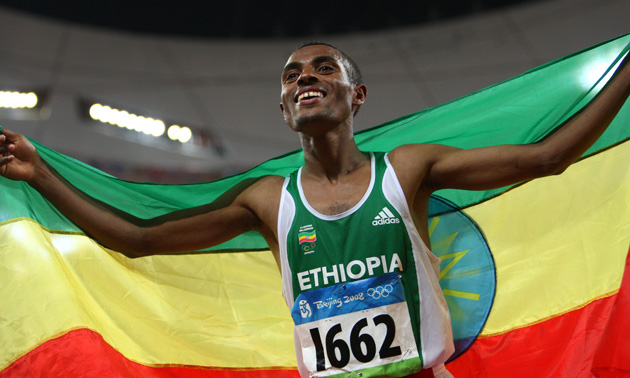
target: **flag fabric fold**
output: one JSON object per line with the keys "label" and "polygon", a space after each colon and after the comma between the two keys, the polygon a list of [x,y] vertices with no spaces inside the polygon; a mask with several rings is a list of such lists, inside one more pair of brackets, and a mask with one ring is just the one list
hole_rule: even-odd
{"label": "flag fabric fold", "polygon": [[[258,234],[248,233],[211,249],[183,254],[130,259],[91,240],[27,184],[0,179],[0,336],[0,377],[114,376],[119,377],[297,377],[291,319],[281,294],[280,275],[265,242]],[[630,311],[624,274],[630,239],[630,107],[627,103],[601,138],[565,173],[495,190],[477,191],[442,190],[432,201],[429,220],[433,251],[442,261],[440,278],[453,320],[457,351],[447,366],[457,377],[606,377],[630,375],[628,342],[619,337]],[[541,66],[511,79],[440,106],[422,111],[355,134],[361,150],[388,151],[403,143],[439,143],[465,148],[502,144],[536,143],[583,109],[607,83],[621,58],[628,52],[630,36],[624,36]],[[202,205],[218,206],[242,187],[267,174],[286,175],[304,163],[300,150],[270,160],[247,172],[207,183],[174,186],[122,181],[36,143],[41,156],[73,185],[97,200],[142,220]]]}

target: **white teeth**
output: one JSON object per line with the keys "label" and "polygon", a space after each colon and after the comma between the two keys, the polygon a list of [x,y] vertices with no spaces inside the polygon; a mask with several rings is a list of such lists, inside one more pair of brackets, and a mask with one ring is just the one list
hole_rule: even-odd
{"label": "white teeth", "polygon": [[319,92],[311,91],[307,92],[305,92],[299,95],[298,97],[298,101],[302,100],[303,98],[310,97],[323,97],[323,93]]}

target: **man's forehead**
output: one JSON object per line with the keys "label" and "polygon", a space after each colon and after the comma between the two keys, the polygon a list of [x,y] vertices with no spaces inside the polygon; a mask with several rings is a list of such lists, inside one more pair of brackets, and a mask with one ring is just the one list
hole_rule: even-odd
{"label": "man's forehead", "polygon": [[288,59],[285,66],[294,63],[307,63],[312,61],[315,59],[321,60],[325,58],[332,59],[343,63],[343,57],[339,51],[331,47],[324,45],[309,45],[298,49],[299,50],[294,51]]}

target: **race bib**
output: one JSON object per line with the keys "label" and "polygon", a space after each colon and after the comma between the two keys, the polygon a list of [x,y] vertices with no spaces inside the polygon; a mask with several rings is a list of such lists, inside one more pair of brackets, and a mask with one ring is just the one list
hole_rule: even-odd
{"label": "race bib", "polygon": [[373,377],[378,376],[400,377],[419,371],[422,367],[414,337],[400,274],[391,273],[385,275],[319,289],[300,294],[291,311],[301,345],[304,363],[312,377],[337,376]]}

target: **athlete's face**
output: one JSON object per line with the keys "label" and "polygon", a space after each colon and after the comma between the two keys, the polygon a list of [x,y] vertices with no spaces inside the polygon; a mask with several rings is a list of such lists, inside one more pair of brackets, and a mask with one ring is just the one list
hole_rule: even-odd
{"label": "athlete's face", "polygon": [[287,124],[296,131],[305,131],[304,127],[309,125],[338,124],[351,118],[355,109],[363,103],[366,93],[365,85],[354,85],[350,83],[345,61],[341,55],[336,49],[323,45],[313,45],[304,47],[294,52],[290,57],[282,73],[282,90],[280,107]]}

